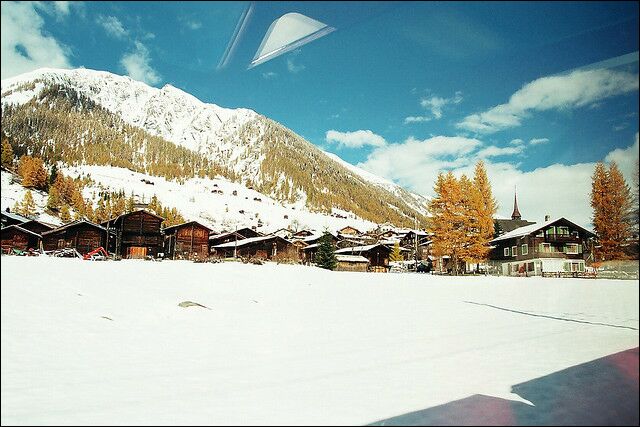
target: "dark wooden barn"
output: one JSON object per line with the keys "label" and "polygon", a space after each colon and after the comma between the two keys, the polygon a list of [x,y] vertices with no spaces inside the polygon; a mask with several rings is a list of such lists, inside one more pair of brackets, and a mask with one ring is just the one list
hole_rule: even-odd
{"label": "dark wooden barn", "polygon": [[373,245],[359,246],[340,249],[336,251],[336,255],[359,255],[363,256],[369,260],[369,271],[380,272],[386,272],[389,268],[389,256],[391,252],[390,248],[382,244],[371,244]]}
{"label": "dark wooden barn", "polygon": [[144,258],[148,256],[157,257],[159,253],[163,252],[164,243],[162,238],[161,225],[164,220],[162,217],[145,210],[140,210],[124,214],[101,224],[114,233],[115,239],[109,243],[110,250],[122,258]]}
{"label": "dark wooden barn", "polygon": [[30,220],[26,222],[19,225],[25,229],[36,233],[40,235],[45,232],[52,230],[56,228],[56,226],[51,224],[36,220]]}
{"label": "dark wooden barn", "polygon": [[40,234],[34,232],[26,229],[18,225],[11,225],[0,230],[1,247],[3,253],[9,253],[14,249],[21,251],[25,251],[29,249],[40,250],[41,237]]}
{"label": "dark wooden barn", "polygon": [[172,259],[206,259],[209,255],[209,235],[211,229],[195,221],[193,221],[169,227],[164,229],[164,249],[165,257]]}
{"label": "dark wooden barn", "polygon": [[107,229],[97,224],[84,220],[77,220],[57,228],[42,233],[42,242],[44,251],[53,251],[58,249],[73,248],[83,255],[99,247],[106,247],[107,241]]}
{"label": "dark wooden barn", "polygon": [[221,257],[239,257],[248,258],[271,259],[278,257],[278,254],[287,254],[296,253],[297,249],[288,241],[280,237],[273,235],[268,236],[262,236],[224,243],[219,245],[213,246],[212,251],[213,255]]}
{"label": "dark wooden barn", "polygon": [[0,211],[0,227],[7,227],[13,225],[17,225],[21,224],[30,220],[31,219],[18,214],[10,212],[7,210],[3,211]]}

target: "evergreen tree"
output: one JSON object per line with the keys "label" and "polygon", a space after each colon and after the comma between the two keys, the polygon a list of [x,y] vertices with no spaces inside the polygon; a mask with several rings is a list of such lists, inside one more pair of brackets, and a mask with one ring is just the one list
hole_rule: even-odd
{"label": "evergreen tree", "polygon": [[68,204],[64,204],[60,209],[60,219],[63,223],[67,223],[71,220],[71,216]]}
{"label": "evergreen tree", "polygon": [[126,213],[129,213],[134,211],[135,207],[134,208],[135,202],[133,194],[133,192],[130,197],[127,199],[125,209]]}
{"label": "evergreen tree", "polygon": [[151,199],[148,205],[148,209],[157,214],[160,214],[162,211],[161,207],[159,207],[158,197],[154,194]]}
{"label": "evergreen tree", "polygon": [[52,166],[50,174],[48,183],[49,187],[53,186],[56,181],[58,174],[58,169],[56,164],[55,162]]}
{"label": "evergreen tree", "polygon": [[337,265],[337,259],[335,253],[335,249],[332,243],[331,235],[329,233],[325,232],[321,238],[319,247],[315,257],[315,261],[317,266],[325,269],[334,270]]}
{"label": "evergreen tree", "polygon": [[403,257],[401,253],[400,248],[399,242],[396,241],[393,248],[392,252],[390,254],[390,261],[395,262],[402,261]]}
{"label": "evergreen tree", "polygon": [[26,217],[31,217],[35,216],[36,212],[36,208],[31,191],[27,190],[25,194],[21,204],[19,213]]}
{"label": "evergreen tree", "polygon": [[9,143],[8,139],[4,138],[3,137],[2,142],[1,161],[2,167],[11,168],[13,164],[13,150],[10,143]]}
{"label": "evergreen tree", "polygon": [[98,201],[97,207],[95,211],[95,220],[97,223],[101,223],[109,219],[105,204],[101,196]]}
{"label": "evergreen tree", "polygon": [[57,212],[60,208],[61,202],[61,198],[60,194],[58,190],[55,186],[52,186],[49,191],[49,193],[47,203],[47,208],[52,211]]}

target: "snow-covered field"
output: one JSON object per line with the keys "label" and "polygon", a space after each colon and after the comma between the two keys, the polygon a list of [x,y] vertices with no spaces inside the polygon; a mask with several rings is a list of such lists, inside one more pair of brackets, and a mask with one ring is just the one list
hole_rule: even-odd
{"label": "snow-covered field", "polygon": [[[1,422],[10,424],[363,424],[479,394],[521,401],[510,389],[513,385],[604,356],[638,346],[638,281],[475,277],[445,277],[411,274],[377,274],[330,272],[311,267],[285,265],[199,264],[180,261],[158,263],[141,261],[91,262],[69,259],[2,257],[1,280]],[[209,308],[179,306],[182,301],[194,301]]]}

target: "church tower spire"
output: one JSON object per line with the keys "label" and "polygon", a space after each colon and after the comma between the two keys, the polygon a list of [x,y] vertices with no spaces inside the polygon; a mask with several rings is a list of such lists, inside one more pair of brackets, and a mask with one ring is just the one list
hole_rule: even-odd
{"label": "church tower spire", "polygon": [[517,187],[515,188],[514,199],[514,209],[511,218],[513,220],[521,220],[521,215],[518,208],[517,199]]}

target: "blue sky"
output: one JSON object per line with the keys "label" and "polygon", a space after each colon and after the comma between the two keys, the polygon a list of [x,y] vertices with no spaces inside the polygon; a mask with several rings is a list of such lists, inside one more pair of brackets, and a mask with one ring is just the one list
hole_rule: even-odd
{"label": "blue sky", "polygon": [[[248,107],[282,123],[321,148],[417,192],[429,195],[438,171],[469,172],[477,159],[486,161],[502,215],[510,215],[513,189],[517,184],[523,217],[538,221],[546,213],[566,216],[588,225],[591,217],[588,202],[589,178],[596,160],[617,160],[630,179],[638,149],[638,2],[529,3],[347,2],[326,4],[311,2],[255,3],[237,45],[223,68],[218,67],[240,18],[252,3],[156,2],[2,2],[2,79],[40,67],[85,67],[127,75],[157,87],[170,83],[205,101],[228,107]],[[288,12],[298,12],[337,29],[330,34],[249,70],[247,66],[271,22]]]}

